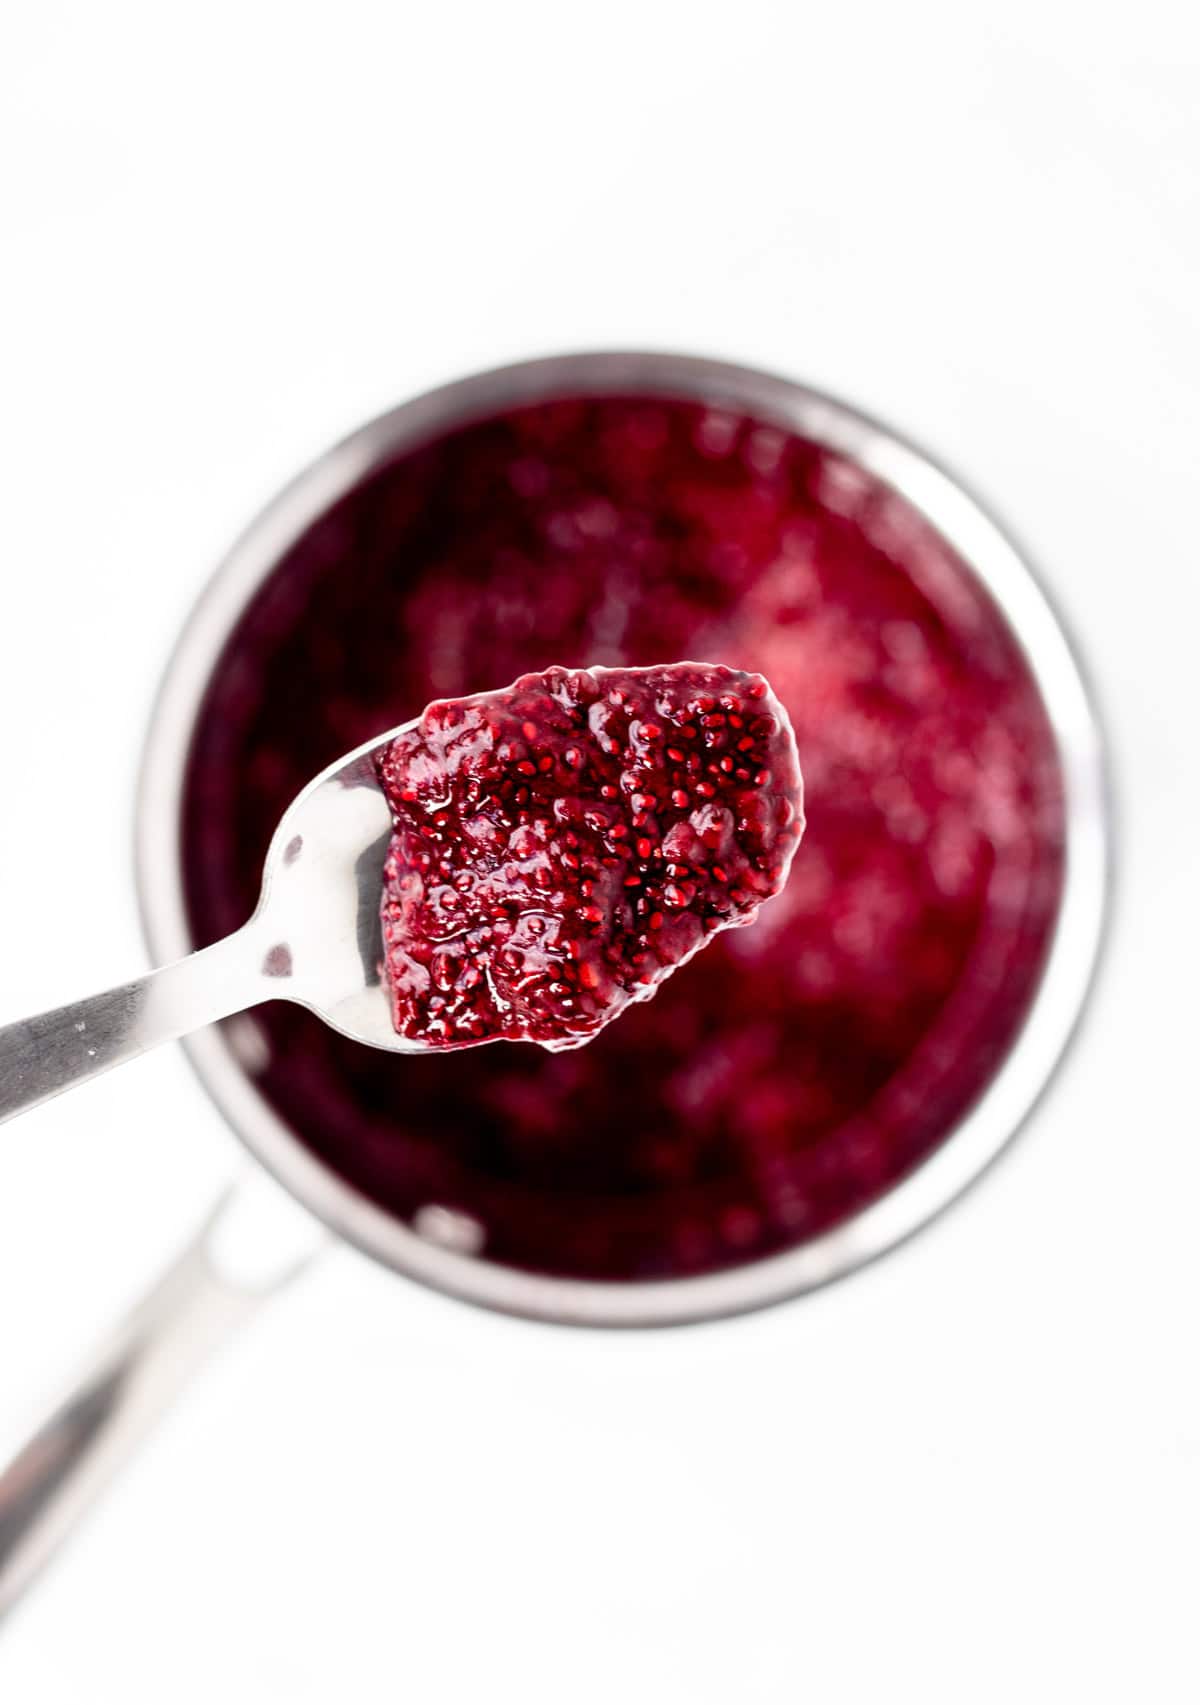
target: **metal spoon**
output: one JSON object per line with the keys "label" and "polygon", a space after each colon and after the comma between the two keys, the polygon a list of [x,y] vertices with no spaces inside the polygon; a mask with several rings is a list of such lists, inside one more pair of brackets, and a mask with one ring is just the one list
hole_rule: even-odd
{"label": "metal spoon", "polygon": [[392,828],[391,813],[377,781],[374,753],[414,727],[412,722],[375,738],[329,766],[300,792],[282,816],[267,853],[259,905],[247,925],[212,946],[113,989],[0,1027],[0,1123],[157,1045],[270,999],[289,999],[309,1008],[339,1032],[371,1046],[403,1053],[421,1052],[423,1045],[398,1035],[392,1025],[389,997],[382,980],[380,914],[384,863]]}

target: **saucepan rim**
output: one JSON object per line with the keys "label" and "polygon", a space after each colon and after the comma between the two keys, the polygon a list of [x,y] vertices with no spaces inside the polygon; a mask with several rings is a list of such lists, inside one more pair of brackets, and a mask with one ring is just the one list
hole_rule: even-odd
{"label": "saucepan rim", "polygon": [[181,801],[192,731],[215,663],[243,608],[281,556],[314,520],[378,465],[457,426],[524,403],[570,395],[641,395],[698,400],[779,425],[841,453],[900,492],[956,549],[999,603],[1030,662],[1059,744],[1066,794],[1066,866],[1061,906],[1045,971],[1022,1029],[981,1097],[931,1155],[879,1199],[834,1228],[787,1252],[709,1275],[630,1283],[589,1281],[522,1271],[435,1243],[370,1201],[316,1158],[263,1098],[220,1027],[209,1027],[183,1044],[201,1081],[240,1139],[277,1180],[335,1232],[393,1269],[466,1301],[546,1322],[614,1326],[667,1326],[727,1316],[783,1300],[847,1274],[902,1242],[944,1209],[996,1159],[1039,1102],[1074,1036],[1091,987],[1105,932],[1109,896],[1111,816],[1102,730],[1071,642],[1025,554],[958,479],[900,434],[832,396],[785,378],[728,363],[658,352],[594,352],[537,359],[491,370],[431,390],[365,424],[317,459],[268,505],[230,550],[185,622],[157,695],[143,756],[136,806],[136,869],[144,934],[157,963],[192,951],[184,894]]}

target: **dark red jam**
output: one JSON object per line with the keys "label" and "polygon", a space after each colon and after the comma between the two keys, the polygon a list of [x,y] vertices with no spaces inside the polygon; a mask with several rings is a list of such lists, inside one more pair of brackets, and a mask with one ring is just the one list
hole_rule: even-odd
{"label": "dark red jam", "polygon": [[322,766],[437,699],[479,692],[553,661],[569,667],[651,665],[665,658],[709,657],[768,678],[795,728],[810,823],[786,884],[749,929],[731,929],[585,1047],[556,1053],[516,1043],[405,1058],[360,1047],[283,1001],[236,1021],[231,1036],[265,1096],[316,1154],[365,1194],[431,1236],[446,1230],[499,1262],[570,1276],[633,1278],[706,1272],[802,1243],[878,1197],[937,1147],[985,1087],[1028,1013],[1054,929],[1062,882],[1063,801],[1055,742],[1024,656],[990,597],[944,541],[893,490],[846,461],[763,423],[672,401],[605,399],[537,405],[457,431],[379,470],[316,521],[265,582],[237,626],[215,672],[199,722],[185,788],[186,895],[198,944],[236,929],[254,909],[267,842],[287,802]]}
{"label": "dark red jam", "polygon": [[803,827],[802,790],[794,737],[785,712],[760,675],[692,662],[638,669],[550,670],[523,676],[507,689],[436,703],[379,755],[376,768],[396,826],[385,866],[381,914],[387,978],[397,1033],[428,1046],[452,1049],[497,1040],[527,1040],[555,1049],[582,1045],[629,1005],[651,997],[661,982],[723,928],[752,922],[763,902],[783,887]]}

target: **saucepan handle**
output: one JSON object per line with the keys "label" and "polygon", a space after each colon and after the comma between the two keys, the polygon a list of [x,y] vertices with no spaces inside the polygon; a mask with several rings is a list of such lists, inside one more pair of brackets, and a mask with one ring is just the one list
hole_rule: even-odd
{"label": "saucepan handle", "polygon": [[263,1176],[249,1175],[223,1195],[194,1238],[123,1323],[91,1357],[66,1395],[46,1414],[0,1472],[0,1617],[8,1612],[206,1359],[304,1266],[324,1241],[324,1234]]}

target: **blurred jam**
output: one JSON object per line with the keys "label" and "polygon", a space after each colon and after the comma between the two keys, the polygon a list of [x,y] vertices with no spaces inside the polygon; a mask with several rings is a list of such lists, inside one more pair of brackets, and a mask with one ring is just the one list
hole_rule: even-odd
{"label": "blurred jam", "polygon": [[506,1041],[441,1057],[393,1057],[344,1040],[299,1008],[279,1002],[232,1022],[231,1040],[265,1097],[317,1155],[367,1196],[427,1234],[528,1270],[616,1280],[709,1272],[802,1243],[877,1198],[937,1147],[981,1093],[1016,1036],[1035,993],[1059,910],[1064,810],[1055,742],[1029,668],[1002,615],[966,567],[903,498],[853,464],[763,423],[674,401],[616,398],[539,404],[461,429],[389,464],[332,507],[283,558],[245,611],[216,668],[198,723],[185,786],[186,890],[197,945],[236,929],[253,910],[269,836],[288,801],[326,763],[440,698],[482,691],[548,665],[649,665],[668,658],[704,658],[765,675],[791,715],[805,782],[808,829],[785,887],[750,928],[730,931],[585,1047],[557,1054]]}

